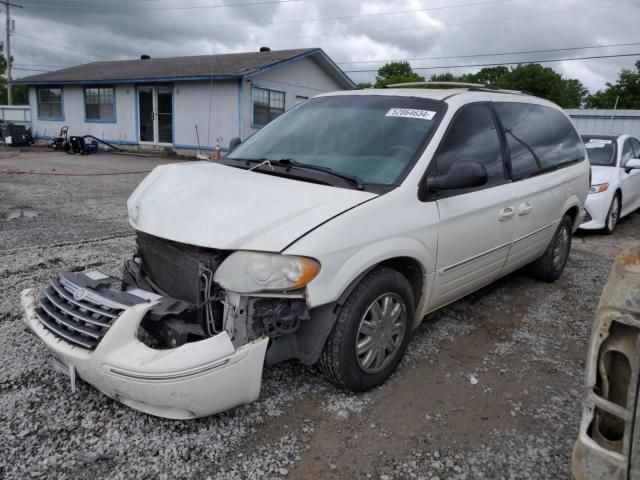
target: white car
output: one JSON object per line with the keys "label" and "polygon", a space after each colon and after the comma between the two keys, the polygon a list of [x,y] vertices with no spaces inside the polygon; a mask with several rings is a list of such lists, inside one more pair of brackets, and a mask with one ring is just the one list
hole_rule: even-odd
{"label": "white car", "polygon": [[626,135],[594,135],[582,135],[592,167],[592,183],[585,207],[586,211],[584,222],[579,228],[588,230],[601,229],[607,234],[612,234],[619,220],[640,207],[640,140]]}
{"label": "white car", "polygon": [[137,251],[125,264],[121,280],[98,273],[61,273],[39,299],[33,288],[22,293],[26,323],[53,354],[57,367],[75,379],[76,374],[109,396],[132,407],[161,417],[190,418],[210,415],[259,397],[263,364],[293,359],[318,367],[331,382],[350,391],[363,391],[381,384],[392,374],[403,356],[412,331],[427,314],[527,264],[539,279],[552,282],[561,275],[570,251],[572,233],[582,221],[589,184],[589,167],[584,146],[571,121],[555,104],[528,95],[477,87],[458,89],[388,89],[339,92],[318,96],[288,111],[241,144],[218,163],[194,162],[157,167],[128,198],[129,221],[137,233]]}

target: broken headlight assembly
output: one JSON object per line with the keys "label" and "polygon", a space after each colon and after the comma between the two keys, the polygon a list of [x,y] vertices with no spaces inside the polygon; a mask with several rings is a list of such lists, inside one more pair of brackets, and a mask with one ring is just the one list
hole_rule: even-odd
{"label": "broken headlight assembly", "polygon": [[281,291],[294,290],[305,286],[316,277],[320,270],[320,263],[312,258],[260,252],[244,251],[237,251],[225,259],[215,273],[214,280],[221,287],[226,290],[243,294],[270,291]]}

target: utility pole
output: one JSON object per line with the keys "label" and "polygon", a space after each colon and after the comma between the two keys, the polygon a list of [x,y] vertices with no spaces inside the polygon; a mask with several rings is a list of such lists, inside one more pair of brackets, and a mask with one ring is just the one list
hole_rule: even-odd
{"label": "utility pole", "polygon": [[23,5],[14,4],[7,0],[5,0],[0,2],[5,5],[6,18],[5,35],[5,43],[4,47],[6,62],[7,97],[8,105],[12,105],[12,88],[11,83],[12,79],[11,72],[11,55],[10,40],[12,23],[10,13],[10,7],[13,6],[17,8],[23,8]]}

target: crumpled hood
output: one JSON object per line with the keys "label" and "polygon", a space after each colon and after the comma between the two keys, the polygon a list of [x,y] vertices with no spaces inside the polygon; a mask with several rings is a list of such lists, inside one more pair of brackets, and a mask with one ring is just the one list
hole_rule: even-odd
{"label": "crumpled hood", "polygon": [[612,177],[617,167],[609,166],[592,166],[592,180],[591,184],[594,185],[610,182],[612,181]]}
{"label": "crumpled hood", "polygon": [[271,251],[280,251],[303,234],[329,219],[378,195],[373,193],[315,184],[245,170],[208,162],[191,162],[156,167],[134,191],[127,202],[130,223],[136,229],[152,235],[184,243],[218,249],[241,249]]}

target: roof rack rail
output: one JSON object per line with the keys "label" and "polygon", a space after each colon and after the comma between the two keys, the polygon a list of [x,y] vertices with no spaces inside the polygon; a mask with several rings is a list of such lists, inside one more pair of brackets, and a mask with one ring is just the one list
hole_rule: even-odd
{"label": "roof rack rail", "polygon": [[421,82],[410,82],[387,85],[387,88],[400,88],[419,87],[442,86],[449,87],[466,88],[472,91],[488,91],[500,93],[507,93],[534,96],[530,92],[506,89],[502,89],[492,84],[484,84],[464,82],[434,81],[423,81]]}
{"label": "roof rack rail", "polygon": [[463,87],[467,88],[476,87],[487,87],[487,85],[474,83],[462,82],[435,81],[421,81],[419,82],[410,82],[387,85],[387,87],[393,88],[412,87],[435,86],[439,85],[453,87]]}

